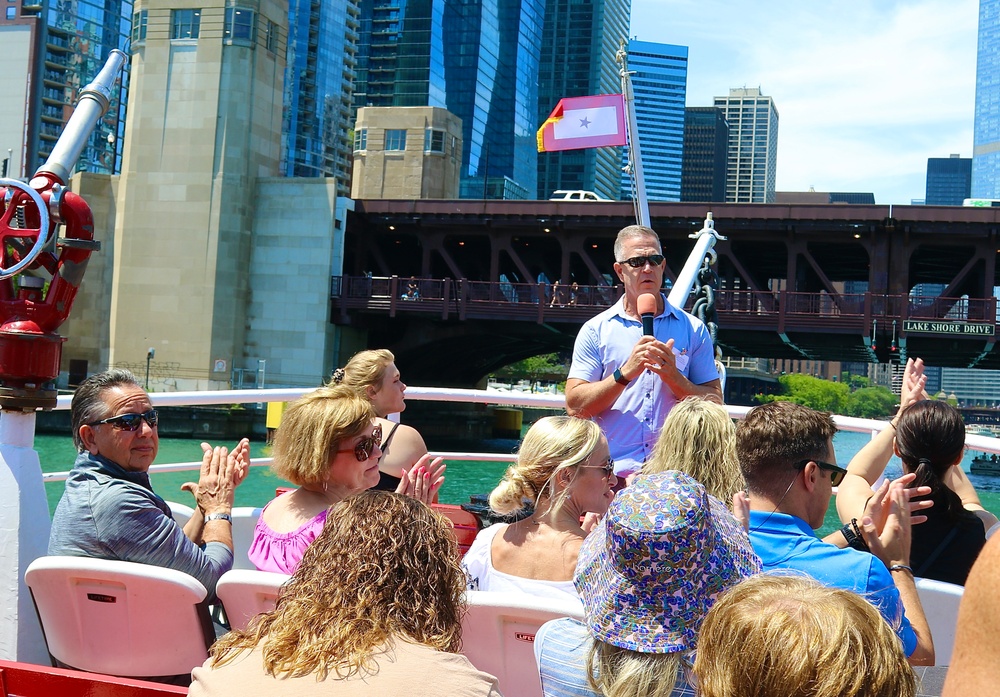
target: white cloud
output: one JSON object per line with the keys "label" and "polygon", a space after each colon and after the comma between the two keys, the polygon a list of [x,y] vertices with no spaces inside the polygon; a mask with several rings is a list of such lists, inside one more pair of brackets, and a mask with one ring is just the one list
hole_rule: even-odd
{"label": "white cloud", "polygon": [[927,157],[971,156],[978,12],[977,0],[876,1],[860,0],[854,2],[773,0],[765,4],[712,0],[632,0],[632,33],[641,39],[689,46],[688,106],[710,105],[713,96],[727,94],[730,87],[757,86],[774,99],[780,115],[777,180],[779,190],[874,191],[878,203],[908,203],[913,198],[923,198]]}

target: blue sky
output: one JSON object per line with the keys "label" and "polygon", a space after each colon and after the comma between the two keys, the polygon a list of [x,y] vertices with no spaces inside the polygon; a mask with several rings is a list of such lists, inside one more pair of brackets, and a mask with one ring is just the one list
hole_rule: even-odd
{"label": "blue sky", "polygon": [[927,157],[972,156],[978,4],[977,0],[768,0],[761,2],[710,0],[632,0],[632,36],[641,40],[689,46],[687,106],[708,106],[714,96],[728,94],[729,87],[760,87],[763,94],[773,97],[779,113],[777,185],[778,191],[874,191],[877,204],[905,204],[924,195]]}

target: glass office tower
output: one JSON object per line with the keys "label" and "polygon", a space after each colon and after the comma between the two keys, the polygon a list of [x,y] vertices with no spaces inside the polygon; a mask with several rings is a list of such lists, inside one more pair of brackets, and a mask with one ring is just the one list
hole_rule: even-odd
{"label": "glass office tower", "polygon": [[980,0],[977,59],[974,128],[974,141],[971,190],[973,198],[1000,198],[1000,0]]}
{"label": "glass office tower", "polygon": [[[630,17],[630,0],[595,0],[585,3],[574,0],[546,0],[541,61],[539,76],[537,128],[546,120],[561,98],[621,92],[619,70],[615,57],[622,41],[627,40]],[[591,190],[608,199],[619,199],[621,192],[621,148],[597,148],[539,154],[537,197],[547,199],[556,189],[578,189]]]}
{"label": "glass office tower", "polygon": [[687,107],[685,111],[683,161],[681,185],[681,200],[687,202],[724,202],[725,197],[727,169],[729,128],[722,111],[714,107]]}
{"label": "glass office tower", "polygon": [[[633,40],[628,43],[628,68],[633,72],[632,79],[635,112],[643,167],[646,193],[649,201],[680,201],[685,117],[686,80],[688,47]],[[629,199],[633,198],[631,177],[623,172],[621,198]],[[623,156],[623,166],[627,161],[627,149]]]}
{"label": "glass office tower", "polygon": [[354,106],[442,106],[463,120],[462,196],[472,198],[527,198],[535,190],[536,164],[535,138],[537,103],[536,81],[541,43],[543,0],[361,0],[361,29]]}
{"label": "glass office tower", "polygon": [[335,177],[339,196],[350,196],[350,159],[353,123],[352,99],[360,13],[356,0],[289,0],[289,34],[287,44],[283,107],[281,172],[290,177]]}
{"label": "glass office tower", "polygon": [[762,95],[760,88],[732,88],[727,97],[714,97],[714,106],[722,110],[729,126],[729,147],[727,169],[726,202],[741,203],[773,203],[775,198],[778,125],[778,113],[772,97]]}
{"label": "glass office tower", "polygon": [[947,158],[928,158],[925,195],[925,205],[951,205],[962,206],[965,198],[970,198],[971,184],[972,160],[968,158],[962,158],[956,153]]}
{"label": "glass office tower", "polygon": [[[8,174],[12,176],[29,176],[47,159],[73,111],[81,89],[93,80],[104,65],[112,49],[126,50],[132,33],[133,3],[129,0],[39,0],[35,2],[8,3],[0,25],[31,27],[32,48],[29,54],[16,56],[17,63],[28,68],[27,88],[17,92],[23,96],[23,130],[18,133],[2,133],[7,148],[20,147],[21,153],[12,159],[22,165]],[[116,173],[120,170],[130,65],[126,62],[120,84],[113,90],[110,107],[85,144],[74,170],[102,173]],[[11,106],[21,110],[20,103]]]}

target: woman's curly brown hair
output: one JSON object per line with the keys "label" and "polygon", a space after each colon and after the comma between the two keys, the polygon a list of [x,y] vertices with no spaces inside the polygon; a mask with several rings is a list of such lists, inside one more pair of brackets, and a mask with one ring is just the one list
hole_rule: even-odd
{"label": "woman's curly brown hair", "polygon": [[378,668],[375,656],[399,638],[451,653],[460,651],[465,579],[458,562],[456,541],[446,519],[424,504],[404,495],[380,491],[366,491],[333,505],[323,532],[308,548],[297,571],[282,589],[274,611],[256,616],[244,630],[230,632],[212,647],[213,666],[223,665],[256,646],[261,651],[265,672],[276,677],[297,677],[314,674],[322,681],[333,671],[340,679],[375,673]]}

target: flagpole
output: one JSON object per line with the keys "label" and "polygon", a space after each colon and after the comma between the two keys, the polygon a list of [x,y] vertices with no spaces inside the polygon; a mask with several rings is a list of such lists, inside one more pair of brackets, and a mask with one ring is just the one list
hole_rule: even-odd
{"label": "flagpole", "polygon": [[644,181],[644,177],[635,112],[633,90],[627,64],[627,44],[623,39],[616,55],[616,60],[620,66],[621,85],[625,103],[625,116],[628,145],[628,160],[627,169],[632,183],[634,207],[637,224],[650,227],[651,223]]}

